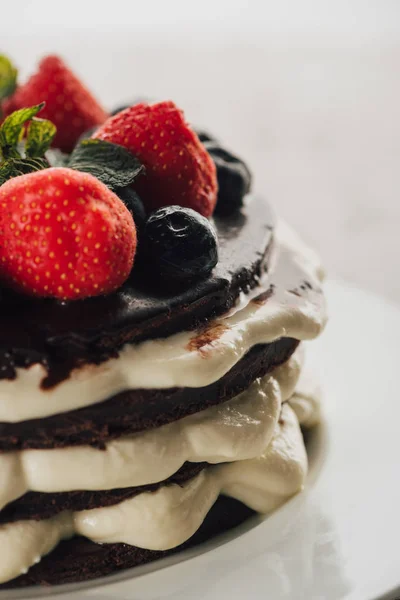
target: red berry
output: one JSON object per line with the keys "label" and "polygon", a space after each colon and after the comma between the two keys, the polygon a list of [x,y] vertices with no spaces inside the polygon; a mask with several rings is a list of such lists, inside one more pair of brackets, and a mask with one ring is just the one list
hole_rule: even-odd
{"label": "red berry", "polygon": [[215,166],[210,156],[196,134],[185,121],[183,113],[172,101],[165,101],[154,105],[140,104],[131,107],[110,118],[99,128],[94,137],[124,146],[141,161],[146,168],[146,175],[137,179],[135,186],[145,205],[150,210],[169,205],[178,205],[194,209],[207,218],[212,215],[217,200],[217,183]]}
{"label": "red berry", "polygon": [[132,268],[136,247],[136,229],[131,215],[120,199],[101,182],[91,175],[66,168],[51,168],[10,179],[0,187],[0,276],[10,287],[29,295],[67,299],[77,299],[111,293],[120,287],[128,277]]}
{"label": "red berry", "polygon": [[12,96],[7,98],[2,102],[1,107],[1,114],[5,116],[9,115],[20,108],[20,107],[15,104],[16,91]]}
{"label": "red berry", "polygon": [[104,122],[107,118],[107,114],[81,82],[58,56],[48,56],[40,62],[38,71],[23,85],[19,87],[11,98],[4,103],[3,109],[6,115],[14,110],[38,104],[45,100],[46,104],[39,116],[50,120],[57,126],[57,133],[53,145],[66,152],[70,152],[81,134],[87,130]]}

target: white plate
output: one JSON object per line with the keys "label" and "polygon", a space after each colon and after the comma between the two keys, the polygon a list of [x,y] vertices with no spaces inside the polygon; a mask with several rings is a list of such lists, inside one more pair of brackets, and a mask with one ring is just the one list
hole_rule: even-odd
{"label": "white plate", "polygon": [[[229,534],[193,551],[108,578],[105,584],[82,588],[75,586],[64,587],[65,600],[223,600],[277,600],[282,598],[293,600],[368,600],[380,597],[400,586],[400,441],[400,401],[397,383],[400,336],[400,310],[380,299],[357,289],[330,282],[327,287],[331,319],[324,337],[308,346],[313,361],[323,380],[325,389],[325,424],[316,432],[311,445],[311,471],[307,489],[265,520],[257,518],[247,523],[233,536]],[[34,597],[20,592],[2,592],[0,599]],[[52,588],[45,593],[41,589],[35,596],[49,600],[59,596]],[[393,591],[387,598],[400,597]]]}

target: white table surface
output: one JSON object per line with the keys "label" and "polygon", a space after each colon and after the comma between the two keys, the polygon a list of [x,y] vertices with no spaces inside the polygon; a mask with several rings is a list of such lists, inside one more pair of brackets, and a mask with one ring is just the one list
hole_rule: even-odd
{"label": "white table surface", "polygon": [[13,55],[25,74],[32,69],[38,55],[61,52],[108,107],[142,94],[158,98],[170,97],[183,107],[192,121],[204,125],[247,159],[255,173],[256,189],[268,195],[281,215],[290,221],[321,252],[329,271],[400,303],[399,257],[400,243],[400,4],[394,1],[284,2],[205,0],[201,3],[178,1],[145,3],[125,0],[69,1],[65,11],[58,2],[17,0],[6,5],[0,24],[0,50]]}

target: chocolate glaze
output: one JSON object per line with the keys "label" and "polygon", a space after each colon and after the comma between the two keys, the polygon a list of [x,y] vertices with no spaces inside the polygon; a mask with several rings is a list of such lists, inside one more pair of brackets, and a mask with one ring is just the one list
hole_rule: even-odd
{"label": "chocolate glaze", "polygon": [[81,537],[76,537],[68,541],[61,542],[56,549],[31,568],[28,573],[4,584],[0,585],[0,589],[7,589],[38,585],[46,586],[90,580],[106,576],[113,573],[154,561],[163,557],[200,544],[241,524],[256,513],[240,502],[231,498],[220,496],[209,512],[205,520],[197,532],[186,542],[180,546],[168,551],[156,551],[139,548],[123,544],[98,544]]}
{"label": "chocolate glaze", "polygon": [[253,347],[226,375],[216,382],[201,388],[139,389],[123,392],[105,401],[91,406],[41,419],[37,419],[14,423],[0,423],[0,451],[6,451],[33,448],[42,449],[89,444],[103,449],[107,441],[120,436],[158,427],[230,399],[249,387],[256,378],[263,376],[290,358],[299,342],[290,338],[283,338],[272,343]]}
{"label": "chocolate glaze", "polygon": [[124,343],[167,336],[179,331],[194,329],[205,324],[208,320],[227,311],[233,306],[241,291],[246,291],[256,285],[261,274],[267,270],[272,245],[274,220],[268,205],[262,198],[253,198],[242,211],[228,217],[214,219],[219,241],[219,262],[211,275],[186,289],[170,289],[164,284],[157,283],[151,271],[143,267],[134,269],[130,280],[115,293],[107,296],[66,303],[47,299],[35,299],[4,292],[0,304],[0,378],[15,378],[15,367],[23,367],[39,362],[46,366],[49,375],[43,383],[43,387],[51,387],[68,375],[72,368],[85,363],[99,363],[114,355]]}
{"label": "chocolate glaze", "polygon": [[182,486],[186,482],[197,475],[206,467],[208,463],[185,463],[177,472],[164,481],[146,485],[108,490],[94,491],[77,491],[53,493],[29,492],[6,506],[0,513],[0,524],[24,520],[41,520],[50,518],[64,511],[80,511],[115,505],[144,492],[153,492],[164,486],[175,484]]}

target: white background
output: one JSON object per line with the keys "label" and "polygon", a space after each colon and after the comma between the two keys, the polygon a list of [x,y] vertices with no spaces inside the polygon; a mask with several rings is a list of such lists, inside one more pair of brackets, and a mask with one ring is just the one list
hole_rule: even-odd
{"label": "white background", "polygon": [[400,3],[395,1],[317,1],[171,0],[131,1],[127,0],[11,1],[1,1],[0,50],[13,56],[26,75],[41,55],[60,51],[108,107],[143,94],[158,98],[170,97],[183,107],[191,121],[203,125],[247,159],[255,173],[256,189],[268,195],[278,211],[319,248],[330,271],[400,302],[399,254],[400,244]]}

